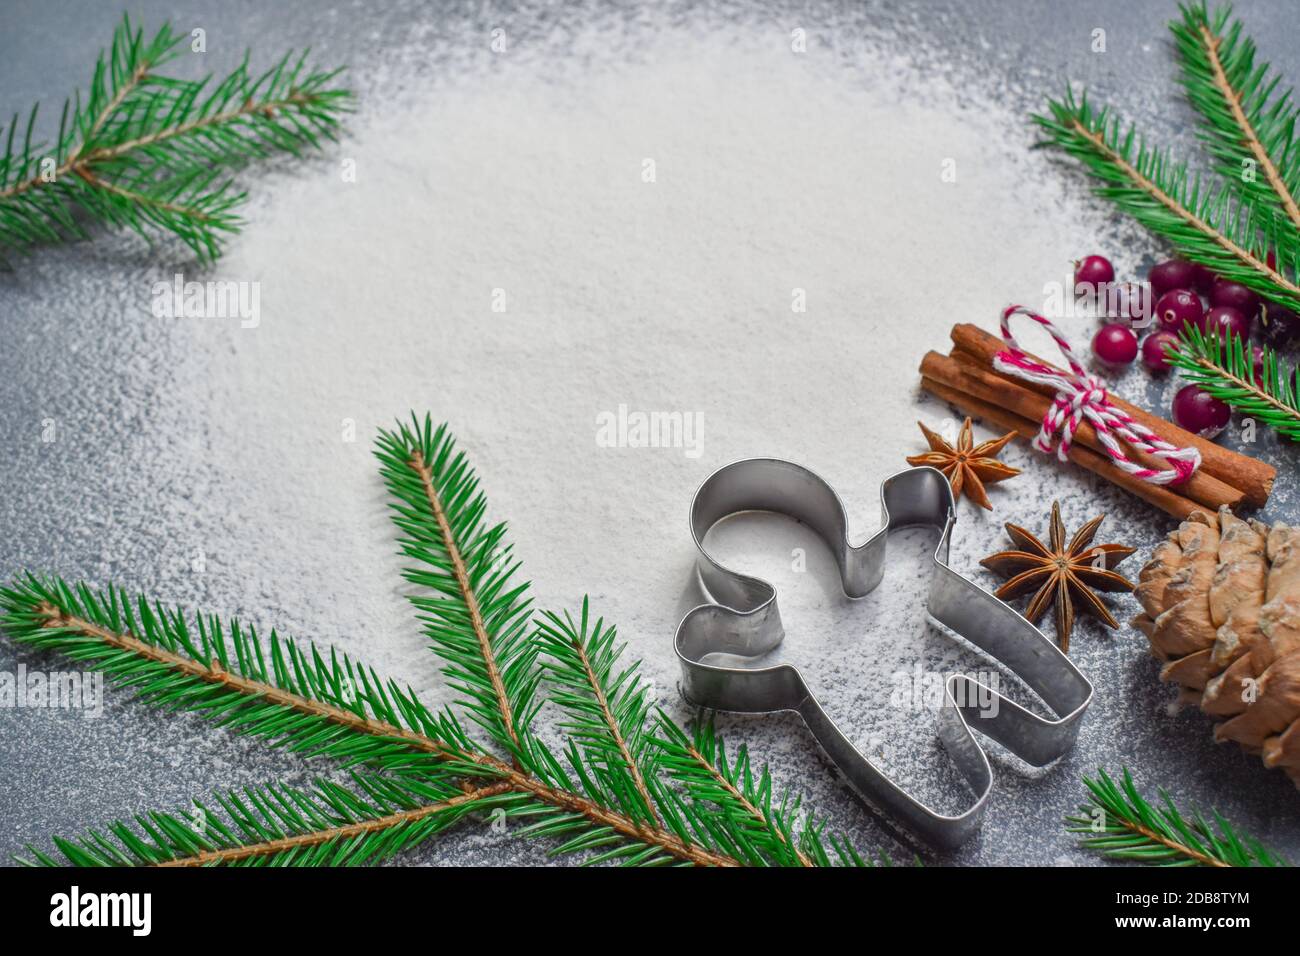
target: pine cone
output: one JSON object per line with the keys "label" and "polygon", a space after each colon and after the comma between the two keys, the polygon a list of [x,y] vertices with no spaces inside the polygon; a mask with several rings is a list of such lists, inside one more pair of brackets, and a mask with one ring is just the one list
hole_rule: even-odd
{"label": "pine cone", "polygon": [[1140,571],[1137,595],[1145,611],[1132,622],[1149,637],[1153,655],[1165,662],[1160,678],[1181,684],[1183,698],[1197,703],[1205,713],[1225,719],[1214,728],[1216,741],[1234,740],[1250,752],[1261,754],[1266,767],[1281,767],[1300,788],[1300,528],[1242,520],[1224,506],[1216,517],[1196,511],[1157,547],[1150,562]]}

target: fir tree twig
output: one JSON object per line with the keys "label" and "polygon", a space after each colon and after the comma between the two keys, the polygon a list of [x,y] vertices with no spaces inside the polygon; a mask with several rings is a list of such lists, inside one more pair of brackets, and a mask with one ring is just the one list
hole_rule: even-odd
{"label": "fir tree twig", "polygon": [[1254,41],[1243,34],[1241,22],[1231,19],[1231,6],[1222,6],[1210,17],[1203,2],[1181,6],[1182,19],[1170,24],[1182,66],[1182,82],[1191,103],[1202,116],[1202,136],[1226,180],[1234,181],[1247,199],[1259,209],[1275,209],[1292,241],[1300,237],[1300,207],[1295,199],[1300,178],[1294,134],[1297,112],[1288,90],[1277,96],[1280,77],[1270,71],[1268,63],[1257,63]]}
{"label": "fir tree twig", "polygon": [[[581,746],[571,738],[567,750],[568,770],[530,729],[540,705],[537,694],[544,672],[537,659],[548,646],[547,638],[530,633],[528,585],[512,583],[519,564],[504,541],[505,524],[486,525],[486,499],[471,468],[444,425],[435,429],[427,416],[379,435],[376,452],[383,476],[395,500],[393,507],[403,553],[417,562],[404,576],[425,591],[411,596],[451,683],[466,696],[463,703],[473,718],[510,757],[515,782],[546,805],[526,834],[569,837],[558,853],[606,848],[594,859],[646,863],[675,858],[686,862],[731,865],[741,862],[703,841],[697,811],[660,790],[661,799],[648,806],[628,764],[593,754],[589,734]],[[572,635],[585,649],[590,634]],[[600,687],[607,700],[616,696],[610,687]],[[552,624],[562,624],[561,617],[550,615]]]}
{"label": "fir tree twig", "polygon": [[1297,278],[1300,244],[1281,225],[1280,217],[1259,214],[1225,183],[1207,184],[1166,152],[1141,141],[1133,125],[1126,128],[1104,108],[1095,110],[1085,94],[1077,98],[1069,88],[1062,100],[1048,100],[1048,114],[1033,117],[1047,135],[1047,142],[1080,160],[1100,183],[1095,190],[1133,216],[1147,228],[1170,241],[1186,258],[1206,266],[1225,279],[1244,284],[1264,297],[1300,309],[1300,282]]}
{"label": "fir tree twig", "polygon": [[797,803],[792,806],[783,798],[774,810],[772,803],[773,782],[765,767],[755,779],[746,749],[742,746],[734,762],[729,762],[722,741],[714,734],[712,722],[700,721],[693,739],[666,716],[660,715],[659,728],[662,738],[660,745],[664,752],[663,766],[678,780],[718,805],[723,812],[742,825],[752,827],[756,839],[762,840],[771,855],[793,865],[809,867],[814,865],[809,856],[798,847],[794,829],[794,817],[798,810]]}
{"label": "fir tree twig", "polygon": [[177,234],[203,262],[219,256],[222,236],[236,232],[241,224],[233,209],[246,198],[220,170],[280,151],[296,155],[336,136],[342,115],[351,110],[352,93],[333,84],[338,72],[308,68],[305,52],[295,59],[290,53],[261,75],[250,72],[248,58],[215,86],[209,80],[185,81],[163,75],[158,70],[178,56],[182,39],[166,23],[150,38],[124,18],[108,50],[98,58],[88,92],[63,105],[57,137],[49,144],[34,139],[39,104],[33,105],[17,144],[18,116],[9,124],[0,156],[0,250],[88,236],[83,218],[130,229],[149,239],[151,229]]}
{"label": "fir tree twig", "polygon": [[563,726],[587,752],[588,757],[599,761],[615,780],[625,771],[648,822],[659,823],[654,802],[646,783],[646,776],[653,771],[646,720],[651,704],[636,672],[639,661],[615,676],[613,672],[624,648],[615,646],[616,632],[599,619],[590,626],[588,602],[584,601],[578,626],[566,612],[563,619],[553,612],[545,612],[536,632],[547,661],[547,672],[557,687],[549,696],[571,716]]}
{"label": "fir tree twig", "polygon": [[[350,865],[388,858],[449,827],[468,811],[487,809],[489,799],[509,795],[512,789],[507,782],[485,784],[428,802],[396,801],[377,807],[364,803],[344,789],[318,784],[322,799],[333,796],[332,807],[347,811],[330,815],[305,795],[281,787],[289,798],[250,800],[259,811],[270,806],[272,813],[263,812],[259,827],[244,826],[241,840],[228,833],[226,844],[155,863],[160,867],[234,865],[256,860],[260,864],[290,859],[298,866],[324,859],[331,865]],[[243,821],[251,817],[253,812],[243,806]],[[234,806],[237,798],[231,793],[225,804]],[[388,793],[401,792],[385,781]],[[420,800],[429,801],[428,794],[420,794]],[[381,778],[370,783],[375,789]]]}
{"label": "fir tree twig", "polygon": [[[169,867],[234,866],[351,866],[379,862],[418,845],[456,823],[470,812],[519,800],[504,782],[488,783],[462,790],[425,781],[392,781],[379,776],[353,774],[354,790],[323,780],[309,793],[282,784],[216,795],[217,811],[198,801],[182,815],[154,811],[134,817],[134,827],[121,820],[111,823],[104,834],[94,829],[74,840],[55,837],[54,846],[71,866],[146,866]],[[32,858],[18,861],[28,865],[59,866],[49,854],[28,846]]]}
{"label": "fir tree twig", "polygon": [[[620,669],[613,629],[591,619],[585,599],[579,621],[549,612],[535,632],[529,630],[527,586],[511,583],[518,564],[503,543],[504,525],[485,526],[486,502],[472,471],[445,429],[427,419],[382,434],[376,452],[395,501],[403,551],[419,563],[406,576],[427,592],[411,596],[450,680],[464,695],[463,705],[509,760],[473,741],[450,708],[433,714],[410,692],[346,656],[282,639],[273,631],[265,642],[250,628],[207,614],[187,614],[110,588],[103,592],[29,576],[0,591],[0,624],[17,642],[62,653],[135,690],[149,706],[192,713],[227,728],[306,755],[333,758],[352,770],[354,790],[320,782],[310,795],[280,785],[217,798],[223,814],[202,813],[211,827],[196,835],[176,814],[150,813],[54,846],[71,865],[336,865],[380,861],[470,815],[491,812],[525,823],[516,835],[560,840],[551,853],[584,855],[584,862],[632,865],[863,865],[868,861],[811,817],[795,832],[801,801],[775,797],[766,768],[754,775],[745,752],[731,765],[711,732],[692,741],[660,712],[657,735],[648,726],[651,699],[634,666]],[[563,762],[531,730],[540,703],[536,692],[548,675],[556,687],[550,698],[570,715]],[[35,862],[50,865],[54,858],[31,849]]]}
{"label": "fir tree twig", "polygon": [[313,644],[303,647],[272,632],[268,642],[262,642],[255,629],[211,615],[184,613],[113,588],[102,591],[30,575],[0,591],[0,623],[13,641],[56,652],[102,672],[150,706],[192,713],[235,731],[303,754],[341,759],[347,766],[363,763],[380,769],[430,771],[454,756],[439,739],[458,739],[454,725],[433,715],[416,697],[341,654],[329,653],[328,660]]}
{"label": "fir tree twig", "polygon": [[1119,785],[1102,769],[1097,779],[1083,778],[1091,800],[1080,808],[1079,815],[1065,818],[1068,832],[1086,835],[1079,844],[1109,857],[1162,866],[1207,866],[1214,867],[1285,866],[1286,861],[1250,836],[1238,834],[1228,821],[1216,811],[1212,812],[1214,828],[1195,810],[1190,822],[1176,806],[1167,792],[1159,788],[1160,806],[1153,806],[1137,790],[1126,766]]}
{"label": "fir tree twig", "polygon": [[1272,348],[1262,346],[1262,371],[1256,375],[1253,355],[1239,336],[1230,335],[1225,343],[1214,330],[1207,335],[1194,326],[1185,326],[1179,345],[1166,347],[1167,359],[1191,382],[1242,413],[1256,418],[1291,440],[1300,442],[1300,389],[1295,365],[1288,372],[1286,365]]}
{"label": "fir tree twig", "polygon": [[273,633],[266,648],[254,630],[199,614],[188,621],[183,613],[139,598],[133,601],[118,588],[100,594],[85,586],[31,578],[0,593],[4,628],[15,641],[59,652],[102,671],[118,684],[136,689],[140,698],[151,706],[192,712],[233,730],[311,756],[333,757],[349,767],[361,763],[417,780],[452,780],[469,775],[509,782],[511,789],[538,802],[528,811],[551,825],[534,831],[549,833],[589,827],[646,845],[673,858],[704,865],[735,865],[737,861],[668,831],[655,828],[565,788],[523,772],[476,747],[449,712],[435,717],[415,696],[346,657],[331,653],[328,661],[311,645],[305,650]]}

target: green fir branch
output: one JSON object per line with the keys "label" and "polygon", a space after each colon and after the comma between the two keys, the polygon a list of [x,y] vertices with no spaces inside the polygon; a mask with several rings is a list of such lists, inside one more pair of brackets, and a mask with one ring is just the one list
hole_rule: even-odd
{"label": "green fir branch", "polygon": [[1143,226],[1168,240],[1185,258],[1204,265],[1223,278],[1245,285],[1264,297],[1293,308],[1300,308],[1300,244],[1278,217],[1259,213],[1236,193],[1229,182],[1207,182],[1170,157],[1169,152],[1148,144],[1131,125],[1127,127],[1105,107],[1096,109],[1084,94],[1077,97],[1069,88],[1061,100],[1049,100],[1047,114],[1033,117],[1046,136],[1046,142],[1079,160],[1098,182],[1095,191],[1138,220]]}
{"label": "green fir branch", "polygon": [[449,761],[460,774],[480,773],[466,757],[468,741],[450,713],[435,715],[411,692],[344,655],[285,639],[273,630],[268,640],[261,639],[254,628],[210,614],[184,612],[113,587],[102,591],[30,575],[0,591],[0,625],[13,641],[62,655],[104,675],[154,709],[191,713],[220,726],[303,755],[333,758],[348,767],[362,764],[395,773],[440,774]]}
{"label": "green fir branch", "polygon": [[[549,839],[554,856],[579,855],[585,865],[863,865],[866,861],[843,838],[826,835],[824,823],[800,815],[800,800],[774,796],[768,771],[754,771],[743,748],[732,762],[710,729],[691,738],[660,712],[651,723],[651,695],[633,666],[622,667],[614,629],[592,618],[586,600],[578,617],[548,613],[533,627],[525,585],[512,583],[518,564],[503,545],[504,525],[485,525],[486,502],[474,475],[444,426],[434,429],[428,417],[380,435],[376,451],[391,492],[404,553],[417,563],[406,576],[421,591],[412,597],[462,706],[508,760],[472,740],[452,708],[432,713],[410,692],[348,657],[220,619],[212,614],[182,612],[111,587],[103,591],[30,575],[0,591],[0,626],[18,643],[63,654],[135,692],[149,707],[195,714],[225,728],[304,755],[333,759],[352,771],[352,787],[320,782],[310,794],[279,785],[216,798],[220,813],[196,803],[206,824],[200,834],[176,813],[152,812],[73,839],[54,837],[55,853],[72,865],[338,865],[381,861],[474,814],[519,823],[514,835]],[[552,752],[532,729],[544,687],[565,716],[563,760]],[[34,863],[54,865],[54,855],[29,848]]]}
{"label": "green fir branch", "polygon": [[485,783],[463,790],[442,782],[389,779],[375,774],[352,774],[353,788],[322,780],[310,792],[279,784],[216,795],[214,808],[196,800],[186,813],[151,812],[137,815],[131,823],[115,821],[102,830],[91,830],[76,839],[54,838],[54,844],[63,861],[29,845],[30,858],[18,861],[27,865],[93,867],[151,866],[166,867],[221,866],[356,866],[382,862],[443,832],[471,813],[481,813],[518,803],[521,799],[505,782]]}
{"label": "green fir branch", "polygon": [[[434,428],[428,416],[380,433],[376,454],[391,494],[403,553],[417,563],[404,576],[421,590],[411,597],[451,684],[464,696],[460,704],[509,756],[517,784],[537,795],[536,820],[519,833],[561,840],[554,854],[588,853],[587,862],[657,865],[677,862],[728,865],[769,862],[762,854],[743,854],[747,839],[715,821],[716,809],[690,792],[679,792],[653,774],[658,757],[646,728],[649,698],[632,669],[618,670],[614,631],[598,621],[593,628],[586,602],[576,625],[570,616],[548,613],[533,627],[526,584],[513,583],[519,564],[505,540],[505,525],[486,523],[487,502],[476,477],[444,425]],[[539,691],[546,677],[550,677],[549,698],[567,714],[560,729],[568,731],[561,761],[531,729],[542,702]]]}
{"label": "green fir branch", "polygon": [[340,71],[322,71],[308,65],[307,54],[288,54],[265,72],[252,73],[247,58],[221,81],[187,81],[164,75],[158,71],[179,56],[183,38],[166,24],[150,37],[125,18],[115,31],[109,50],[99,55],[88,91],[63,105],[57,136],[49,144],[34,139],[39,104],[0,131],[0,250],[88,237],[87,222],[135,231],[147,240],[157,233],[174,233],[204,262],[218,258],[223,238],[238,231],[242,223],[234,210],[246,197],[223,171],[280,152],[296,156],[336,138],[342,116],[352,109],[352,93],[334,84]]}
{"label": "green fir branch", "polygon": [[[191,615],[112,589],[104,592],[31,577],[0,592],[0,624],[15,642],[58,653],[103,673],[115,684],[133,690],[145,704],[159,709],[192,713],[228,729],[307,756],[332,758],[346,768],[363,764],[404,781],[448,785],[470,778],[480,787],[504,782],[520,799],[511,803],[507,817],[525,821],[521,836],[567,837],[554,853],[565,854],[614,845],[601,859],[637,858],[642,863],[682,861],[706,865],[734,865],[738,862],[686,836],[649,826],[591,798],[563,774],[524,773],[478,748],[449,710],[435,716],[414,695],[345,656],[282,639],[274,631],[265,642],[252,629],[205,614]],[[482,807],[458,803],[466,813]]]}
{"label": "green fir branch", "polygon": [[657,823],[656,804],[645,781],[655,773],[654,752],[647,729],[647,717],[652,706],[648,689],[638,676],[639,660],[624,670],[616,670],[625,645],[615,645],[616,630],[599,619],[591,623],[588,600],[584,599],[578,624],[566,611],[563,617],[547,611],[535,631],[545,671],[552,684],[548,697],[568,715],[559,727],[568,733],[573,744],[568,760],[576,774],[588,766],[599,772],[590,778],[590,789],[600,794],[604,802],[631,807],[635,817]]}
{"label": "green fir branch", "polygon": [[1182,68],[1181,80],[1190,102],[1202,117],[1201,136],[1225,180],[1233,183],[1245,200],[1261,211],[1269,210],[1280,219],[1279,228],[1293,245],[1300,240],[1300,208],[1295,197],[1300,193],[1300,164],[1295,137],[1297,113],[1290,90],[1278,92],[1281,79],[1265,62],[1257,62],[1255,43],[1243,33],[1242,23],[1232,19],[1230,6],[1219,7],[1211,16],[1203,2],[1181,6],[1182,19],[1170,24]]}
{"label": "green fir branch", "polygon": [[1102,769],[1097,779],[1082,778],[1091,799],[1079,809],[1079,815],[1066,818],[1067,832],[1084,835],[1079,844],[1111,858],[1162,866],[1263,867],[1286,866],[1286,861],[1252,837],[1239,833],[1216,811],[1212,811],[1213,828],[1199,812],[1193,811],[1190,820],[1178,809],[1167,792],[1159,788],[1159,805],[1152,805],[1138,791],[1126,766],[1119,785]]}
{"label": "green fir branch", "polygon": [[443,674],[464,697],[463,703],[474,720],[521,765],[536,767],[544,760],[528,751],[536,744],[526,730],[540,705],[536,692],[539,679],[536,644],[529,639],[530,605],[526,584],[512,583],[519,564],[504,541],[505,523],[488,527],[483,520],[487,502],[463,453],[458,452],[445,424],[435,429],[427,415],[423,423],[413,416],[411,423],[380,433],[376,451],[382,476],[395,501],[391,505],[403,554],[417,563],[403,572],[407,580],[422,590],[410,597],[436,653],[444,660]]}
{"label": "green fir branch", "polygon": [[[696,800],[714,806],[715,814],[705,817],[710,823],[725,822],[727,839],[732,842],[733,852],[752,860],[766,861],[768,865],[808,867],[833,865],[864,866],[873,865],[844,840],[834,835],[823,840],[821,828],[812,822],[799,829],[798,822],[802,801],[786,792],[777,794],[767,767],[754,769],[746,747],[740,747],[734,759],[728,760],[725,744],[709,720],[699,720],[691,736],[661,712],[657,724],[660,762],[666,773]],[[890,866],[891,860],[881,853],[879,862]]]}
{"label": "green fir branch", "polygon": [[1182,333],[1180,345],[1166,347],[1167,359],[1191,382],[1242,413],[1257,419],[1293,441],[1300,441],[1300,388],[1297,384],[1297,367],[1288,367],[1270,347],[1262,346],[1262,371],[1257,375],[1254,368],[1254,356],[1240,336],[1230,335],[1225,343],[1214,330],[1207,335],[1194,326],[1186,325]]}

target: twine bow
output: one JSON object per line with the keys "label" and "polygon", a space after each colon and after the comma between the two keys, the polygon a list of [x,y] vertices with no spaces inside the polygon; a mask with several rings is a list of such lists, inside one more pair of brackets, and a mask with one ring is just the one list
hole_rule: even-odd
{"label": "twine bow", "polygon": [[[1066,461],[1076,431],[1084,419],[1092,424],[1098,438],[1117,467],[1141,480],[1160,485],[1179,483],[1191,477],[1201,463],[1201,455],[1195,447],[1180,448],[1167,442],[1112,403],[1104,386],[1075,360],[1071,347],[1049,320],[1020,305],[1011,305],[1002,312],[1000,325],[1001,337],[1009,348],[994,356],[994,368],[1008,375],[1052,388],[1056,395],[1033,442],[1034,447],[1045,453],[1055,452],[1059,460]],[[1022,350],[1009,329],[1010,318],[1017,314],[1027,316],[1045,328],[1052,336],[1069,365],[1072,372],[1063,372],[1036,360]],[[1128,457],[1116,436],[1132,448],[1168,464],[1169,468],[1150,468]]]}

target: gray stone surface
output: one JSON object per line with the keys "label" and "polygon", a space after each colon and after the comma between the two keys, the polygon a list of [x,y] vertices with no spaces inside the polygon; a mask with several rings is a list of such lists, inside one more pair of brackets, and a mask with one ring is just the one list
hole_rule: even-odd
{"label": "gray stone surface", "polygon": [[[368,343],[390,329],[380,308],[343,330],[304,316],[288,338],[269,330],[262,359],[212,333],[146,321],[154,254],[129,240],[106,239],[37,253],[0,278],[0,578],[31,568],[138,588],[172,601],[213,608],[372,657],[438,698],[437,679],[401,598],[382,495],[365,447],[374,427],[413,406],[451,420],[474,458],[499,516],[510,518],[543,607],[570,604],[586,591],[622,628],[668,706],[680,714],[669,638],[677,615],[691,602],[685,511],[691,487],[712,467],[745,453],[797,457],[827,472],[865,528],[875,516],[877,482],[916,449],[913,434],[838,454],[857,411],[830,420],[814,402],[792,402],[768,434],[747,416],[744,380],[725,382],[733,408],[709,421],[741,440],[714,439],[708,455],[689,470],[590,456],[590,434],[572,437],[528,389],[478,392],[472,375],[444,377],[434,361],[419,375],[389,377],[382,362],[403,360],[405,341],[349,376],[309,379],[308,391],[273,379],[273,352],[321,359],[315,337]],[[996,95],[1026,114],[1067,78],[1084,82],[1171,144],[1191,145],[1188,111],[1178,97],[1164,31],[1173,3],[933,3],[713,5],[705,16],[688,5],[671,5],[656,17],[717,30],[729,22],[803,23],[851,49],[859,31],[913,51],[916,68],[950,75],[957,88],[954,111]],[[936,864],[1087,864],[1057,823],[1079,800],[1078,774],[1132,763],[1147,785],[1165,784],[1187,803],[1214,806],[1299,859],[1295,788],[1242,753],[1211,744],[1208,724],[1192,713],[1173,717],[1139,635],[1083,628],[1074,657],[1099,687],[1078,751],[1052,768],[1031,772],[1000,756],[989,822],[979,839]],[[0,709],[0,853],[145,809],[185,806],[194,795],[281,778],[304,779],[322,769],[231,738],[196,721],[159,716],[110,690],[103,719]],[[463,57],[500,21],[520,43],[550,44],[591,21],[622,23],[633,37],[645,17],[634,5],[573,7],[403,3],[191,3],[150,0],[129,7],[138,21],[207,29],[212,52],[205,64],[183,60],[181,70],[227,68],[245,45],[267,53],[310,43],[323,62],[348,62],[366,114],[415,91],[453,82]],[[956,800],[927,714],[912,721],[882,716],[888,678],[866,667],[979,667],[924,629],[900,588],[849,611],[840,606],[823,555],[795,529],[783,529],[760,572],[791,588],[784,548],[807,545],[819,592],[790,600],[816,638],[789,653],[825,679],[854,732],[904,777],[941,801]],[[92,53],[109,36],[120,11],[115,4],[9,0],[0,11],[0,116],[41,99],[48,107],[85,81]],[[837,785],[794,718],[725,719],[724,723],[861,845],[909,852]],[[1108,509],[1115,538],[1148,548],[1168,525],[1117,494],[1015,452],[1013,462],[1033,472],[1038,492],[1021,491],[1006,516],[1039,528],[1051,496],[1066,498],[1069,523]],[[449,864],[544,862],[544,848],[470,825],[424,848],[404,861]],[[599,376],[629,354],[588,329],[554,341],[593,353],[573,362],[594,384],[570,383],[554,403],[568,409],[601,408],[625,395]],[[1300,74],[1287,3],[1238,4],[1265,55],[1293,79]],[[347,458],[346,468],[278,475],[277,445],[288,407],[301,412],[299,442]],[[1261,450],[1284,471],[1268,517],[1299,519],[1294,453],[1273,443]],[[957,565],[968,573],[1000,532],[997,521],[977,516],[958,528]],[[547,352],[494,342],[458,363],[545,364]],[[993,256],[983,299],[1004,300],[1024,278]],[[718,547],[759,551],[772,540],[743,522],[727,529]],[[0,668],[54,668],[55,663],[0,642]],[[255,203],[237,264],[255,261],[258,223],[275,213]],[[924,543],[902,540],[895,575],[916,576]],[[1109,54],[1091,55],[1085,37],[1098,24],[1108,29]],[[357,419],[358,444],[338,446],[338,419]],[[703,364],[680,379],[686,389],[713,385]],[[446,343],[432,332],[409,349],[433,355]],[[903,632],[916,638],[892,659],[881,648]],[[353,236],[360,252],[383,248],[381,234]],[[44,421],[57,422],[59,442],[39,441]],[[896,356],[908,383],[918,354]],[[831,624],[859,634],[848,643],[831,639]],[[952,315],[932,317],[938,347]],[[255,174],[246,178],[255,193],[273,188]],[[638,302],[637,316],[654,315],[654,302]],[[1085,181],[1061,166],[1077,192]],[[208,570],[192,573],[198,551]],[[1021,214],[1008,194],[1006,216]],[[168,247],[167,265],[185,257]]]}

